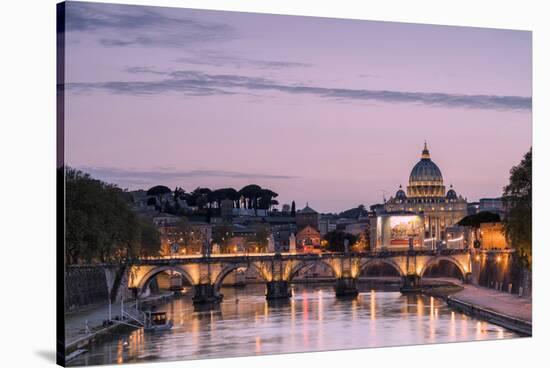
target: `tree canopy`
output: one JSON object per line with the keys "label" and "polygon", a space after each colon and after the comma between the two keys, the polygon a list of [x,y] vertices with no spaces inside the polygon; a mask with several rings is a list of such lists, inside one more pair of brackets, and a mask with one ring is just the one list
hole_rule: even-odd
{"label": "tree canopy", "polygon": [[240,190],[239,191],[239,195],[240,195],[245,198],[247,208],[258,208],[258,199],[260,195],[262,189],[259,185],[253,184],[251,184],[244,187]]}
{"label": "tree canopy", "polygon": [[231,242],[231,238],[233,237],[233,229],[231,224],[225,222],[217,226],[213,227],[212,232],[212,242],[219,245],[222,253],[226,253],[229,252],[229,246]]}
{"label": "tree canopy", "polygon": [[503,188],[503,201],[507,211],[507,215],[504,221],[505,234],[511,245],[519,251],[520,255],[524,256],[530,264],[532,248],[532,148],[524,156],[521,162],[510,170],[510,175],[509,184]]}
{"label": "tree canopy", "polygon": [[92,178],[89,174],[70,168],[66,168],[65,173],[66,233],[66,256],[68,264],[102,262],[112,262],[123,261],[141,255],[148,255],[157,254],[160,249],[160,238],[158,232],[150,220],[139,217],[131,210],[123,191],[116,186]]}
{"label": "tree canopy", "polygon": [[218,208],[222,207],[221,206],[221,201],[226,200],[237,201],[240,197],[237,191],[233,188],[222,188],[212,191],[210,198],[211,201],[216,203]]}
{"label": "tree canopy", "polygon": [[[148,201],[148,205],[154,205],[159,211],[163,211],[177,215],[187,214],[182,209],[179,200],[184,200],[189,206],[196,207],[200,210],[220,208],[222,200],[229,200],[233,201],[233,206],[239,209],[241,196],[244,200],[244,204],[245,208],[254,209],[270,209],[279,203],[275,199],[279,194],[267,188],[263,188],[255,184],[249,184],[238,190],[230,187],[211,190],[213,189],[205,187],[198,187],[188,194],[182,187],[176,187],[173,192],[168,187],[161,185],[157,185],[147,190],[146,195],[155,197]],[[173,205],[168,201],[166,195],[172,193]]]}
{"label": "tree canopy", "polygon": [[152,187],[145,193],[149,196],[159,196],[171,193],[171,189],[165,186],[161,185],[157,185],[157,186]]}
{"label": "tree canopy", "polygon": [[468,226],[472,227],[479,228],[482,223],[500,222],[501,220],[499,215],[491,212],[483,211],[476,214],[470,215],[463,218],[458,222],[458,225],[463,226]]}
{"label": "tree canopy", "polygon": [[349,244],[349,250],[358,240],[356,236],[339,230],[329,232],[322,238],[327,241],[327,250],[337,252],[345,252],[345,245],[344,243],[347,238]]}
{"label": "tree canopy", "polygon": [[367,216],[368,212],[363,204],[362,204],[357,207],[341,212],[338,216],[340,217],[349,218],[353,218],[357,219],[361,216]]}

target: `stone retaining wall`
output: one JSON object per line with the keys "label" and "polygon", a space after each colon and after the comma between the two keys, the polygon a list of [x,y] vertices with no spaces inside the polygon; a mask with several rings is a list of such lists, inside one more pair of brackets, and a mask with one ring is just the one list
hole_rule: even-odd
{"label": "stone retaining wall", "polygon": [[109,299],[114,303],[126,298],[130,297],[128,290],[128,279],[127,268],[123,266],[113,265],[76,265],[72,266],[68,266],[65,273],[65,311],[73,311],[100,304],[108,303]]}
{"label": "stone retaining wall", "polygon": [[78,266],[76,267],[70,267],[66,270],[65,279],[66,284],[65,307],[66,310],[75,310],[83,307],[101,303],[105,303],[108,301],[109,293],[107,282],[106,274],[103,268],[94,266]]}
{"label": "stone retaining wall", "polygon": [[476,251],[472,258],[472,283],[481,286],[522,296],[531,297],[531,279],[529,270],[520,268],[513,252],[499,251],[492,251]]}

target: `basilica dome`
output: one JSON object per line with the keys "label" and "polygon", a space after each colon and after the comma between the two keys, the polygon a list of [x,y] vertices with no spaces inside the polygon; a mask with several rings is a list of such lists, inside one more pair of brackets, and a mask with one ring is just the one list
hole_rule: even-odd
{"label": "basilica dome", "polygon": [[421,159],[413,168],[410,174],[409,181],[409,185],[407,188],[407,195],[410,197],[441,197],[445,196],[445,188],[443,184],[443,179],[442,174],[439,168],[431,159],[427,144],[425,143],[424,148],[422,152]]}
{"label": "basilica dome", "polygon": [[422,158],[413,168],[410,175],[409,179],[409,183],[420,182],[436,182],[443,183],[443,178],[440,170],[434,162],[429,159]]}

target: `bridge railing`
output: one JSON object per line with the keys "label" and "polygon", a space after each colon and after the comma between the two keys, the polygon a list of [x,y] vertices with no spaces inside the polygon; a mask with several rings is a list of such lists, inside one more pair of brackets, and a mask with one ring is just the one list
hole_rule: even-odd
{"label": "bridge railing", "polygon": [[452,255],[469,253],[469,249],[447,249],[433,250],[429,249],[405,250],[388,250],[381,249],[379,250],[364,252],[331,252],[309,253],[292,253],[288,252],[276,253],[239,253],[200,255],[157,256],[151,257],[143,257],[132,262],[134,264],[178,263],[181,262],[213,262],[227,260],[249,261],[258,260],[265,260],[277,258],[284,259],[297,259],[306,260],[338,258],[379,258],[400,256],[421,255]]}

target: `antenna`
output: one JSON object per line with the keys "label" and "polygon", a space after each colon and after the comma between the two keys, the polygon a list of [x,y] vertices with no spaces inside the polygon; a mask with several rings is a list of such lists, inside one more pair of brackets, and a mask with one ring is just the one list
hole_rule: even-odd
{"label": "antenna", "polygon": [[382,193],[383,203],[386,203],[386,194],[389,192],[383,189],[380,189],[380,190]]}

